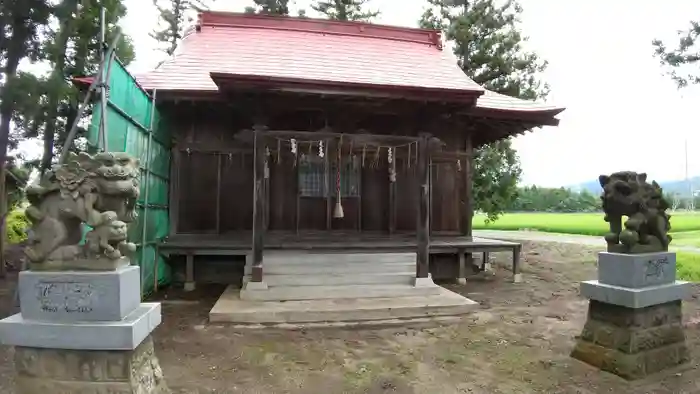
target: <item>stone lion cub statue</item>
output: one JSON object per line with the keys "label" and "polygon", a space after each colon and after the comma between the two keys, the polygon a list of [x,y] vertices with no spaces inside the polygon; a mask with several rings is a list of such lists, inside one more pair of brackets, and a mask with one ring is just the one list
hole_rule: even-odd
{"label": "stone lion cub statue", "polygon": [[[663,195],[662,188],[654,181],[647,183],[647,174],[628,171],[624,171],[606,175],[601,175],[599,179],[603,192],[601,197],[603,210],[605,214],[604,220],[609,223],[610,231],[605,237],[608,247],[608,252],[637,254],[667,251],[672,237],[668,234],[670,227],[670,216],[666,212],[670,205]],[[623,225],[622,220],[623,216],[628,218]]]}

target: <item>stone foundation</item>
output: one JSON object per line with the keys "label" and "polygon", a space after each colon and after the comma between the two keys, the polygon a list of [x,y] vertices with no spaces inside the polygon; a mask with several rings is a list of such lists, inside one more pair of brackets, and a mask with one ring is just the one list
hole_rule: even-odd
{"label": "stone foundation", "polygon": [[64,394],[170,394],[164,379],[162,371],[154,351],[153,342],[150,336],[134,350],[120,351],[66,350],[20,347],[15,347],[15,366],[17,374],[16,394],[36,394],[41,393]]}
{"label": "stone foundation", "polygon": [[641,378],[670,367],[677,366],[690,360],[682,324],[682,302],[679,300],[642,308],[630,308],[592,300],[589,302],[588,318],[571,356],[598,368],[630,380]]}

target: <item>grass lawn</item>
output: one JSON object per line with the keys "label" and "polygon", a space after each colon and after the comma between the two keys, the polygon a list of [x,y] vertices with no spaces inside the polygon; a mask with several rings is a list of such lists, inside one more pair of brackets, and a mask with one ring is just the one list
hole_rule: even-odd
{"label": "grass lawn", "polygon": [[700,282],[700,254],[688,252],[676,252],[677,264],[677,275],[678,279],[695,282]]}

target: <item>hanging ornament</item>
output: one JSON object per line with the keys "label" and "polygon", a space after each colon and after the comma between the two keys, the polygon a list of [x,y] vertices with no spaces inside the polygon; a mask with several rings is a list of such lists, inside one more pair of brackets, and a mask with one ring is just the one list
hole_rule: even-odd
{"label": "hanging ornament", "polygon": [[390,165],[393,161],[393,148],[389,147],[387,153],[388,151],[387,158],[388,162]]}
{"label": "hanging ornament", "polygon": [[461,160],[457,160],[457,171],[461,171]]}
{"label": "hanging ornament", "polygon": [[319,141],[319,149],[318,156],[322,158],[324,157],[324,146],[323,141]]}
{"label": "hanging ornament", "polygon": [[292,138],[290,141],[291,147],[291,153],[296,156],[297,152],[297,143],[296,139]]}
{"label": "hanging ornament", "polygon": [[270,173],[269,164],[269,160],[265,159],[264,164],[264,179],[269,179]]}
{"label": "hanging ornament", "polygon": [[231,162],[232,160],[232,154],[230,151],[228,154],[228,162]]}
{"label": "hanging ornament", "polygon": [[352,165],[353,170],[356,170],[357,168],[356,155],[355,155],[353,150],[354,146],[354,140],[351,139],[349,150],[349,155]]}
{"label": "hanging ornament", "polygon": [[408,146],[407,163],[407,168],[410,168],[411,166],[411,149],[412,143],[409,143]]}
{"label": "hanging ornament", "polygon": [[308,156],[311,156],[313,147],[313,142],[311,142],[309,143]]}
{"label": "hanging ornament", "polygon": [[373,162],[373,167],[376,168],[377,168],[379,164],[380,154],[381,147],[377,147],[377,149],[375,152],[375,154]]}
{"label": "hanging ornament", "polygon": [[366,144],[363,145],[362,154],[362,168],[366,167],[365,166],[366,150]]}
{"label": "hanging ornament", "polygon": [[265,149],[265,153],[266,157],[270,157],[271,153],[270,149],[268,149],[270,148],[266,146]]}
{"label": "hanging ornament", "polygon": [[341,201],[341,177],[342,155],[342,135],[338,144],[337,161],[336,196],[336,205],[333,213],[334,218],[340,219],[344,217],[344,212]]}
{"label": "hanging ornament", "polygon": [[281,159],[280,161],[281,149],[281,140],[278,139],[277,142],[277,163],[279,166]]}

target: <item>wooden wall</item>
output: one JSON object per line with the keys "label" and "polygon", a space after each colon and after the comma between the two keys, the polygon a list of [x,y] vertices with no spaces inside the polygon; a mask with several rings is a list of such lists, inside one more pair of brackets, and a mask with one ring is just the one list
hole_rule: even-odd
{"label": "wooden wall", "polygon": [[[179,178],[177,194],[173,196],[178,202],[176,232],[204,234],[233,232],[252,229],[253,201],[253,152],[251,144],[233,139],[235,131],[250,127],[250,120],[227,109],[215,106],[190,106],[171,111],[176,118],[175,149],[179,151],[179,160],[173,162]],[[389,165],[383,156],[376,166],[366,165],[360,169],[360,197],[348,197],[343,199],[345,218],[328,220],[328,199],[323,197],[298,197],[298,168],[293,165],[293,157],[287,149],[280,152],[281,163],[276,163],[277,155],[273,152],[273,159],[269,166],[269,177],[266,182],[265,222],[269,230],[297,231],[314,230],[342,230],[375,232],[413,232],[416,226],[416,201],[418,192],[414,172],[416,166],[398,156],[396,163],[396,181],[393,186],[389,180]],[[430,166],[431,194],[431,232],[460,232],[460,195],[465,177],[457,162],[448,162],[435,162]],[[439,137],[447,142],[447,149],[460,150],[464,136],[450,134]],[[330,200],[330,215],[335,205],[334,195]],[[393,229],[390,223],[393,216]]]}

